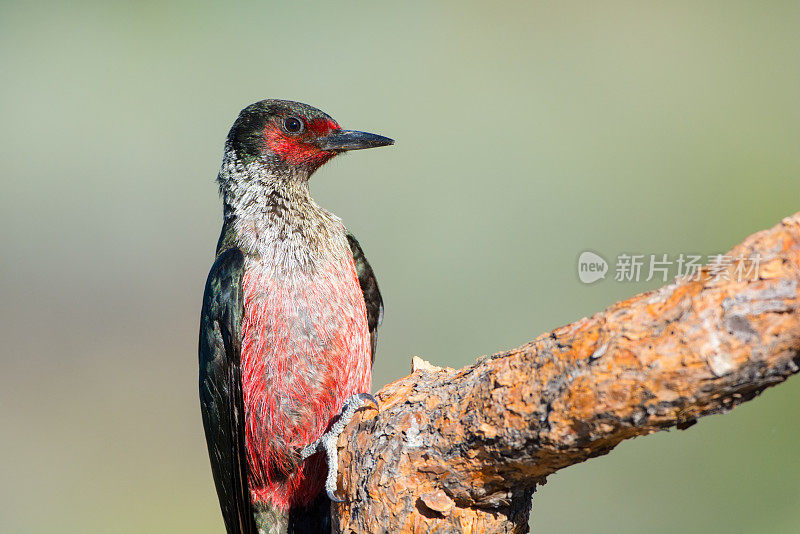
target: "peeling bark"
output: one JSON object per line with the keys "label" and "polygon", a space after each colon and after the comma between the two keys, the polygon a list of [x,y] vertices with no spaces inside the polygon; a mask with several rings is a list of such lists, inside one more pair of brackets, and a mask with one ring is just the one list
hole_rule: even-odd
{"label": "peeling bark", "polygon": [[739,282],[731,266],[722,276],[714,276],[720,269],[705,267],[696,280],[682,279],[664,287],[618,303],[597,314],[545,334],[522,347],[478,359],[476,363],[459,370],[434,367],[416,358],[412,374],[388,385],[377,394],[381,409],[360,411],[339,440],[340,488],[344,488],[345,502],[331,506],[333,519],[338,532],[527,532],[532,493],[552,472],[609,452],[622,440],[674,427],[686,429],[702,416],[726,412],[800,371],[800,295],[800,212],[773,228],[750,236],[728,254],[733,258],[761,256],[758,278]]}

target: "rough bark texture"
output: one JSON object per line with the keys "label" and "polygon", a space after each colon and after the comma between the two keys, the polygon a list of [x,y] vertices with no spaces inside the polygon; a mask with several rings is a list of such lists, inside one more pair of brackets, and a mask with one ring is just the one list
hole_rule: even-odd
{"label": "rough bark texture", "polygon": [[622,440],[673,427],[686,428],[703,415],[723,413],[800,370],[800,295],[800,213],[773,228],[751,236],[730,253],[731,258],[761,256],[759,277],[739,282],[730,268],[728,277],[711,275],[720,269],[704,268],[698,280],[686,279],[618,303],[600,313],[545,334],[522,347],[479,359],[474,365],[458,370],[437,368],[416,359],[414,373],[384,387],[377,395],[381,410],[362,410],[340,438],[340,482],[346,501],[331,508],[335,524],[340,532],[526,532],[533,491],[549,474],[563,468],[609,452]]}

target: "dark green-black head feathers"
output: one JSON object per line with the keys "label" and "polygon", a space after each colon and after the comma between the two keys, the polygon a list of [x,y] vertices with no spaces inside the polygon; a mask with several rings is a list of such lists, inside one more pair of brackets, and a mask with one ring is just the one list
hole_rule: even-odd
{"label": "dark green-black head feathers", "polygon": [[226,148],[233,151],[237,159],[246,164],[257,164],[272,168],[276,171],[311,173],[340,152],[394,144],[393,140],[376,134],[342,129],[338,123],[326,113],[306,104],[291,101],[270,99],[254,103],[242,110],[230,131]]}

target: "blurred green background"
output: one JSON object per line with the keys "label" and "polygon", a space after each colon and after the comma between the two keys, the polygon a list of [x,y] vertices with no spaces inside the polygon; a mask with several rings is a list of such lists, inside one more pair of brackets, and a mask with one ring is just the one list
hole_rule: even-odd
{"label": "blurred green background", "polygon": [[[313,193],[357,234],[378,274],[387,308],[374,376],[375,389],[407,373],[413,353],[441,365],[464,366],[483,354],[519,345],[545,331],[593,313],[621,298],[661,284],[603,281],[587,287],[578,281],[574,262],[588,248],[613,261],[620,252],[709,254],[726,251],[744,237],[800,210],[800,7],[797,2],[462,2],[384,2],[292,3],[30,2],[0,3],[0,103],[1,239],[0,531],[14,533],[218,533],[223,531],[204,444],[196,390],[196,343],[201,296],[219,228],[221,209],[214,182],[226,133],[241,107],[268,96],[305,101],[330,113],[343,125],[395,137],[397,146],[338,158],[314,176]],[[624,443],[611,454],[558,473],[534,496],[533,532],[608,533],[736,532],[795,533],[800,529],[800,379],[795,378],[725,416],[705,419],[689,431],[665,433]]]}

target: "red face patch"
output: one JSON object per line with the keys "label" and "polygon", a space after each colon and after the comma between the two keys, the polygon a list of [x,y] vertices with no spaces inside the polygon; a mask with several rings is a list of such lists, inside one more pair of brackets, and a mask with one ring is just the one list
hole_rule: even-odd
{"label": "red face patch", "polygon": [[305,127],[302,133],[296,134],[287,133],[275,122],[269,122],[264,131],[264,142],[269,149],[281,157],[288,163],[294,165],[309,165],[315,167],[321,166],[335,155],[335,152],[322,150],[313,143],[317,138],[323,137],[334,131],[341,130],[340,126],[334,121],[330,119],[318,118],[308,122],[301,118]]}
{"label": "red face patch", "polygon": [[341,127],[336,122],[331,119],[317,118],[307,123],[307,129],[318,137],[323,137],[335,131],[341,130]]}

